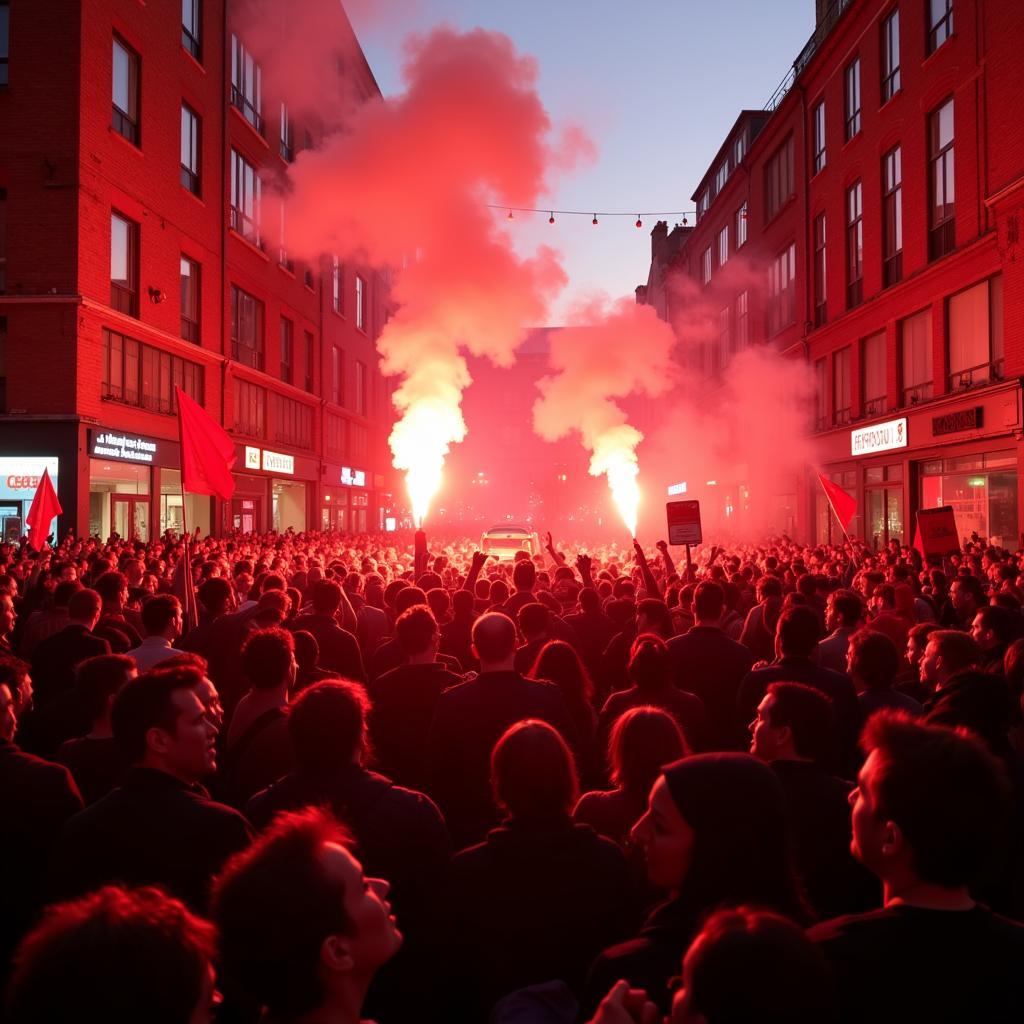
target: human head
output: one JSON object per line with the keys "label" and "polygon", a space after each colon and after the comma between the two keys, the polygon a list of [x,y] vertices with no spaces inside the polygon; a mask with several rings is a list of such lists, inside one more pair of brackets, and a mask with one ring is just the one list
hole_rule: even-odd
{"label": "human head", "polygon": [[278,626],[287,619],[290,609],[290,599],[285,591],[272,589],[264,592],[259,596],[253,621],[258,628],[264,629]]}
{"label": "human head", "polygon": [[216,767],[214,742],[217,732],[196,692],[203,674],[193,666],[179,666],[171,669],[154,669],[126,683],[115,696],[111,713],[111,722],[114,736],[130,763],[159,769],[191,785],[213,772]]}
{"label": "human head", "polygon": [[191,667],[197,670],[200,675],[199,680],[194,687],[194,691],[202,704],[207,717],[219,732],[223,724],[225,713],[216,685],[208,675],[208,661],[196,652],[184,651],[159,663],[157,667],[161,671],[181,667]]}
{"label": "human head", "polygon": [[1004,769],[977,738],[941,725],[920,723],[904,713],[881,710],[867,721],[860,742],[866,758],[851,796],[853,840],[852,854],[892,889],[923,881],[954,890],[968,885],[982,870],[1000,838],[1011,802]]}
{"label": "human head", "polygon": [[841,589],[832,592],[827,599],[825,620],[827,629],[832,630],[839,628],[851,629],[856,627],[863,617],[863,604],[859,595],[854,591],[847,589]]}
{"label": "human head", "polygon": [[313,775],[324,775],[351,764],[360,762],[369,750],[367,723],[371,704],[364,688],[359,683],[336,677],[317,682],[303,690],[288,709],[287,726],[297,766],[303,771]]}
{"label": "human head", "polygon": [[626,791],[646,797],[665,766],[683,757],[688,751],[682,731],[674,718],[663,710],[650,706],[641,706],[629,709],[617,718],[611,729],[608,744],[608,759],[611,781]]}
{"label": "human head", "polygon": [[512,657],[516,642],[516,631],[514,623],[508,616],[498,612],[490,612],[479,617],[474,624],[472,630],[472,647],[485,671],[488,665],[502,664]]}
{"label": "human head", "polygon": [[655,598],[644,598],[636,605],[636,627],[638,633],[653,633],[666,640],[671,638],[675,632],[668,608],[662,600]]}
{"label": "human head", "polygon": [[900,668],[900,654],[894,642],[888,635],[870,630],[864,629],[850,637],[848,646],[847,671],[859,689],[868,690],[878,690],[890,688]]}
{"label": "human head", "polygon": [[568,705],[574,706],[591,701],[593,694],[593,684],[575,649],[570,644],[560,640],[549,640],[540,651],[529,674],[531,678],[555,683],[562,692]]}
{"label": "human head", "polygon": [[397,615],[400,615],[408,609],[415,606],[422,606],[429,607],[427,600],[425,591],[417,586],[409,586],[402,589],[397,595],[395,601],[395,610]]}
{"label": "human head", "polygon": [[161,594],[149,598],[144,603],[141,610],[142,622],[147,636],[161,636],[173,641],[181,635],[183,626],[181,605],[177,597],[171,594]]}
{"label": "human head", "polygon": [[400,615],[395,624],[395,637],[403,653],[408,658],[428,653],[435,654],[439,643],[439,632],[437,622],[430,608],[424,605],[414,605]]}
{"label": "human head", "polygon": [[229,582],[221,577],[211,577],[204,581],[197,590],[197,597],[209,615],[215,617],[226,612],[231,604],[231,588]]}
{"label": "human head", "polygon": [[953,581],[950,590],[950,598],[958,616],[962,622],[969,623],[978,609],[987,602],[980,579],[974,576],[957,576]]}
{"label": "human head", "polygon": [[72,595],[83,587],[79,580],[71,580],[58,583],[53,593],[53,608],[67,610],[68,604]]}
{"label": "human head", "polygon": [[447,591],[442,587],[435,587],[426,592],[426,598],[427,604],[437,621],[447,623],[451,609],[451,599]]}
{"label": "human head", "polygon": [[908,634],[905,656],[907,662],[912,668],[917,669],[926,647],[928,637],[940,627],[935,622],[926,622],[917,624],[911,628]]}
{"label": "human head", "polygon": [[13,740],[19,719],[31,706],[32,694],[31,669],[27,662],[12,656],[0,656],[0,738],[9,741]]}
{"label": "human head", "polygon": [[718,583],[711,581],[703,581],[695,587],[693,602],[695,617],[699,624],[710,625],[717,625],[721,618],[725,604],[725,595],[723,589]]}
{"label": "human head", "polygon": [[82,709],[93,725],[109,715],[113,698],[126,683],[137,676],[137,669],[133,658],[124,654],[98,655],[85,660],[77,665],[75,686]]}
{"label": "human head", "polygon": [[958,672],[977,665],[980,660],[981,652],[975,640],[969,635],[956,630],[935,630],[929,635],[924,654],[919,664],[920,680],[933,688],[944,686],[951,676]]}
{"label": "human head", "polygon": [[215,939],[214,926],[190,913],[182,903],[152,886],[131,890],[108,885],[80,899],[52,906],[19,947],[7,995],[8,1020],[13,1024],[33,1024],[80,1019],[84,1016],[110,1024],[208,1024],[213,1000]]}
{"label": "human head", "polygon": [[491,776],[495,801],[513,820],[543,824],[567,819],[578,797],[578,783],[573,757],[559,733],[547,723],[536,720],[525,720],[512,725],[494,745],[491,760]]}
{"label": "human head", "polygon": [[536,583],[536,568],[532,561],[526,560],[520,560],[515,563],[513,571],[513,584],[518,591],[531,592]]}
{"label": "human head", "polygon": [[1016,634],[1015,619],[1019,621],[1020,615],[1014,616],[1007,608],[991,605],[983,605],[978,610],[972,622],[971,635],[982,652],[1003,649],[1014,639]]}
{"label": "human head", "polygon": [[777,623],[775,644],[777,656],[804,659],[809,658],[815,649],[820,637],[820,630],[817,616],[811,608],[804,606],[794,606],[783,611]]}
{"label": "human head", "polygon": [[529,642],[539,639],[547,635],[550,622],[550,613],[547,606],[539,602],[532,602],[521,606],[517,616],[520,630],[525,640]]}
{"label": "human head", "polygon": [[837,1019],[837,996],[831,969],[822,952],[796,924],[775,913],[743,907],[719,910],[710,916],[692,942],[683,960],[682,987],[673,1000],[670,1024],[829,1024]]}
{"label": "human head", "polygon": [[670,684],[670,658],[667,646],[662,638],[651,633],[645,633],[636,637],[631,647],[628,668],[628,676],[631,682],[642,690],[651,690],[658,689]]}
{"label": "human head", "polygon": [[310,593],[313,608],[316,613],[333,616],[340,605],[342,594],[340,586],[333,580],[322,579],[313,584]]}
{"label": "human head", "polygon": [[298,812],[281,814],[253,845],[233,858],[214,884],[213,917],[219,932],[222,973],[227,981],[276,1017],[291,1018],[309,1015],[347,994],[361,998],[373,975],[399,948],[401,940],[386,899],[389,886],[384,880],[364,878],[361,864],[352,856],[350,836],[325,810],[310,807]]}
{"label": "human head", "polygon": [[294,683],[297,666],[294,655],[294,641],[290,631],[276,627],[250,632],[241,650],[242,667],[253,689],[265,691],[290,686]]}
{"label": "human head", "polygon": [[91,631],[99,621],[102,607],[102,600],[100,596],[95,590],[83,588],[74,593],[69,600],[68,607],[68,618],[71,623],[84,625]]}
{"label": "human head", "polygon": [[805,760],[821,765],[827,764],[834,757],[836,744],[836,718],[831,700],[821,692],[807,685],[793,682],[775,682],[770,684],[749,727],[752,737],[750,752],[765,763],[777,760]]}
{"label": "human head", "polygon": [[313,634],[305,630],[297,630],[292,634],[295,647],[295,657],[300,668],[311,668],[317,666],[319,659],[319,646]]}

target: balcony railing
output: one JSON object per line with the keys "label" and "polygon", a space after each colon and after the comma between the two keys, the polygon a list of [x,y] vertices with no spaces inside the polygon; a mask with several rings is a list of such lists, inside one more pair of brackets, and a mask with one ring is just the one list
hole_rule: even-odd
{"label": "balcony railing", "polygon": [[250,99],[243,94],[234,84],[231,91],[231,102],[260,135],[264,135],[264,121],[262,116]]}
{"label": "balcony railing", "polygon": [[1000,359],[993,362],[981,364],[975,367],[960,369],[950,374],[949,381],[949,387],[950,391],[964,390],[1003,379],[1004,360]]}
{"label": "balcony railing", "polygon": [[918,404],[931,400],[933,396],[933,386],[931,380],[917,385],[905,387],[902,392],[902,404],[906,406]]}

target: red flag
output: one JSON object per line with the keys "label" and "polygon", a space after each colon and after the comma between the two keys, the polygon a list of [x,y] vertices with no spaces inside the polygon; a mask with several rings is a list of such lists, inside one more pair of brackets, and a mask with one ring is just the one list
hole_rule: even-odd
{"label": "red flag", "polygon": [[29,527],[28,542],[36,551],[42,550],[50,531],[50,526],[55,516],[61,515],[63,511],[48,474],[48,469],[44,468],[43,474],[37,487],[26,521]]}
{"label": "red flag", "polygon": [[919,519],[916,519],[915,524],[915,532],[912,547],[920,552],[922,556],[925,556],[924,543],[921,536],[920,523]]}
{"label": "red flag", "polygon": [[179,431],[181,443],[181,463],[183,490],[197,494],[214,495],[226,500],[231,498],[236,487],[231,471],[236,459],[233,442],[223,428],[218,425],[201,406],[179,388],[175,387],[178,406]]}
{"label": "red flag", "polygon": [[818,473],[818,478],[835,513],[844,530],[847,530],[857,511],[857,500],[836,484],[828,479],[822,474]]}

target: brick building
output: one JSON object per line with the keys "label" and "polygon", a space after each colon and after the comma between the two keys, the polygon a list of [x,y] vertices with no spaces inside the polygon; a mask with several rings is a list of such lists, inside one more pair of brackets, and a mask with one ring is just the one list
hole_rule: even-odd
{"label": "brick building", "polygon": [[[680,302],[704,304],[713,323],[690,354],[705,384],[727,373],[730,358],[748,344],[769,344],[783,355],[808,361],[815,376],[814,441],[820,467],[858,499],[858,515],[850,530],[875,544],[911,536],[915,509],[952,504],[962,536],[973,532],[1016,548],[1024,531],[1024,503],[1020,499],[1022,448],[1021,377],[1024,373],[1024,268],[1018,230],[1024,193],[1024,128],[1013,109],[1024,89],[1024,5],[975,0],[818,0],[815,31],[764,111],[743,111],[696,191],[697,222],[672,265],[689,283]],[[780,486],[778,526],[811,541],[834,539],[839,531],[810,465],[804,473]],[[735,467],[733,487],[742,487],[743,467]]]}
{"label": "brick building", "polygon": [[[0,5],[7,51],[0,54],[0,364],[0,527],[16,535],[43,467],[50,466],[64,511],[59,530],[154,537],[183,523],[216,533],[229,529],[380,528],[393,478],[386,447],[391,405],[374,344],[389,312],[386,275],[326,257],[312,267],[289,258],[286,225],[267,225],[272,206],[261,201],[263,187],[282,178],[299,149],[317,145],[322,123],[289,115],[286,96],[271,106],[262,93],[260,63],[247,48],[245,26],[233,24],[224,0],[60,0],[43,19],[28,4]],[[236,495],[230,503],[189,495],[182,507],[174,384],[196,398],[236,438]],[[333,4],[339,40],[363,96],[380,94],[340,4]]]}

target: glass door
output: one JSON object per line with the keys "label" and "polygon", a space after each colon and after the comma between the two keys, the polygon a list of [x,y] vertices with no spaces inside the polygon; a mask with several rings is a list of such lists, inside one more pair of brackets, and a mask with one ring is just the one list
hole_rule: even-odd
{"label": "glass door", "polygon": [[110,495],[112,531],[126,539],[147,541],[148,537],[149,496],[137,496],[125,494],[113,493]]}

